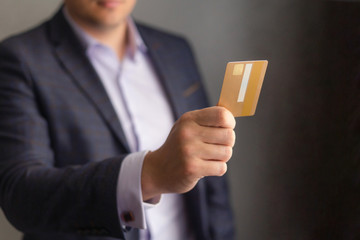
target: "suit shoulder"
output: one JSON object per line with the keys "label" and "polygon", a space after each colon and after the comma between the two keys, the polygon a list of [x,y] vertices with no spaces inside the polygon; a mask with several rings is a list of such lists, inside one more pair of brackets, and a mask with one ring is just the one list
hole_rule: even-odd
{"label": "suit shoulder", "polygon": [[5,48],[5,49],[14,51],[19,52],[23,51],[27,49],[31,49],[37,46],[42,46],[47,40],[46,36],[47,26],[48,22],[46,22],[23,32],[18,33],[10,36],[1,41],[0,44],[1,48]]}
{"label": "suit shoulder", "polygon": [[52,52],[52,45],[50,42],[48,35],[48,22],[45,22],[33,28],[28,30],[11,36],[7,38],[0,43],[0,61],[2,65],[5,62],[11,62],[14,64],[20,64],[28,68],[32,65],[39,65],[48,61],[51,56]]}
{"label": "suit shoulder", "polygon": [[156,39],[160,41],[172,43],[183,44],[188,46],[189,48],[189,43],[187,39],[183,35],[165,30],[142,23],[136,23],[136,24],[141,35],[145,35]]}

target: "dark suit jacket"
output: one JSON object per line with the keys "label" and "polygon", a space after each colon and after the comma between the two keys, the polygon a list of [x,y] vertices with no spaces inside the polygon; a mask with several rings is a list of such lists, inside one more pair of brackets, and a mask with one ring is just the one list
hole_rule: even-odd
{"label": "dark suit jacket", "polygon": [[[130,152],[119,121],[98,76],[86,56],[84,51],[60,11],[51,20],[32,30],[4,41],[0,45],[0,204],[8,219],[15,227],[24,232],[26,240],[87,239],[108,239],[124,237],[124,230],[120,227],[116,204],[116,188],[118,175],[122,159]],[[139,31],[149,49],[152,61],[172,107],[175,119],[187,111],[207,106],[206,98],[191,50],[184,39],[138,24]],[[229,204],[225,178],[208,177],[198,183],[195,189],[185,195],[187,215],[198,239],[215,239],[224,240],[233,238],[233,224]]]}

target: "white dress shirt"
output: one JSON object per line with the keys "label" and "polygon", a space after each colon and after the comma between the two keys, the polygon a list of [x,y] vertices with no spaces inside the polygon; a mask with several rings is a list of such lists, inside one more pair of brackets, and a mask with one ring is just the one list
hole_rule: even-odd
{"label": "white dress shirt", "polygon": [[[116,53],[110,48],[102,44],[82,30],[71,18],[65,8],[64,13],[66,18],[85,47],[87,56],[98,74],[116,112],[132,152],[123,161],[120,171],[117,189],[118,212],[120,221],[123,225],[142,229],[140,235],[140,240],[175,240],[192,239],[193,237],[186,221],[185,208],[183,198],[177,194],[164,194],[152,204],[143,202],[141,188],[141,171],[144,158],[147,152],[158,149],[165,141],[174,122],[172,111],[158,78],[147,55],[148,50],[137,31],[135,24],[129,18],[127,30],[128,44],[124,58],[120,61]],[[135,221],[125,222],[121,219],[122,212],[132,212]]]}

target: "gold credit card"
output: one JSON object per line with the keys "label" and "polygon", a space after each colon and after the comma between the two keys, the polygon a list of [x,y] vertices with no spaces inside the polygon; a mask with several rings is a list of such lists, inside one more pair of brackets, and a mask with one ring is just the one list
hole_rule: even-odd
{"label": "gold credit card", "polygon": [[263,60],[261,61],[249,61],[229,62],[226,68],[225,75],[218,105],[226,108],[231,111],[234,117],[247,116],[251,116],[255,114],[255,112],[260,93],[266,70],[269,61]]}

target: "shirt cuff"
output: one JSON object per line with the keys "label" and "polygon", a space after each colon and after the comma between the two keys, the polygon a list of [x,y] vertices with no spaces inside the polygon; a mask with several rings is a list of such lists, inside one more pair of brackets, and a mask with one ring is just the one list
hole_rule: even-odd
{"label": "shirt cuff", "polygon": [[142,198],[141,183],[141,174],[143,162],[146,155],[149,151],[144,151],[140,152],[132,153],[125,157],[121,166],[117,186],[117,206],[120,223],[125,226],[137,228],[146,229],[146,225],[145,210],[153,207],[160,202],[160,197],[156,198],[144,203]]}

